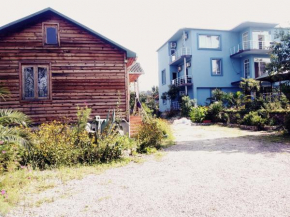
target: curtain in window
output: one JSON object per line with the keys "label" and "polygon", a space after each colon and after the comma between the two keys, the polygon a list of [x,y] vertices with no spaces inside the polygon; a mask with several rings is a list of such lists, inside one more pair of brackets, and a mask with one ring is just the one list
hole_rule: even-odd
{"label": "curtain in window", "polygon": [[48,81],[47,68],[39,67],[38,68],[38,97],[47,97],[48,95]]}
{"label": "curtain in window", "polygon": [[220,37],[218,36],[203,35],[199,35],[199,47],[201,48],[205,48],[216,49],[220,47]]}
{"label": "curtain in window", "polygon": [[212,60],[212,72],[214,75],[218,75],[221,74],[221,61],[219,60]]}
{"label": "curtain in window", "polygon": [[207,48],[207,43],[208,45],[207,41],[207,37],[204,35],[200,35],[199,38],[199,47],[202,48]]}
{"label": "curtain in window", "polygon": [[24,70],[24,96],[25,98],[29,98],[34,97],[34,72],[33,67],[25,67]]}
{"label": "curtain in window", "polygon": [[220,46],[220,41],[219,36],[211,36],[211,48],[219,48]]}

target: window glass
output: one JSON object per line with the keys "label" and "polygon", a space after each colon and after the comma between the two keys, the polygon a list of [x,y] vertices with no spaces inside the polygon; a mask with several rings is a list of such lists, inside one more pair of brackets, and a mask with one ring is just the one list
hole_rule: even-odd
{"label": "window glass", "polygon": [[58,44],[57,37],[57,28],[55,27],[46,27],[46,44]]}
{"label": "window glass", "polygon": [[247,60],[244,60],[244,66],[245,78],[249,78],[250,74],[249,59],[245,59]]}
{"label": "window glass", "polygon": [[24,81],[24,97],[27,98],[33,98],[34,96],[34,68],[32,67],[24,67],[24,73],[23,71],[24,75],[23,77]]}
{"label": "window glass", "polygon": [[166,72],[164,69],[162,72],[162,84],[166,84]]}
{"label": "window glass", "polygon": [[222,68],[221,70],[222,65],[221,63],[221,59],[212,59],[212,64],[211,62],[212,70],[212,74],[215,75],[221,75],[222,73],[221,74],[222,70],[221,72]]}
{"label": "window glass", "polygon": [[23,99],[47,99],[49,96],[49,75],[48,66],[43,66],[32,65],[28,66],[23,66],[22,69],[23,69],[22,74],[23,81],[22,82],[22,88],[23,92],[22,95]]}
{"label": "window glass", "polygon": [[48,97],[48,81],[47,68],[42,67],[38,67],[38,96],[41,97]]}
{"label": "window glass", "polygon": [[215,49],[219,49],[220,47],[220,36],[214,35],[199,35],[199,48]]}

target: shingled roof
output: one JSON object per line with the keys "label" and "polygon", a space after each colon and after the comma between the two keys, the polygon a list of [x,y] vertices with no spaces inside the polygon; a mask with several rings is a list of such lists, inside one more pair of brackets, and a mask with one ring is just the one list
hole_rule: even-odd
{"label": "shingled roof", "polygon": [[47,8],[30,15],[15,21],[7,24],[1,27],[0,28],[0,33],[12,30],[21,26],[29,24],[33,22],[39,18],[47,14],[52,13],[59,16],[68,21],[87,31],[93,35],[94,35],[102,39],[110,44],[115,46],[121,50],[125,51],[127,55],[128,58],[136,57],[136,53],[126,48],[111,40],[97,32],[74,20],[70,18],[51,8]]}

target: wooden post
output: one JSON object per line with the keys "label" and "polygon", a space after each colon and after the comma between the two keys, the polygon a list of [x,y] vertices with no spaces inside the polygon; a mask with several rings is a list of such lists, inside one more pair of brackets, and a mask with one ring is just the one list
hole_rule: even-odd
{"label": "wooden post", "polygon": [[125,109],[126,115],[126,119],[129,123],[130,122],[129,117],[130,116],[129,101],[130,94],[128,84],[129,86],[128,76],[129,78],[127,69],[126,64],[127,57],[126,59],[126,55],[124,52],[124,62],[125,78],[125,90],[126,100],[125,98],[126,105]]}

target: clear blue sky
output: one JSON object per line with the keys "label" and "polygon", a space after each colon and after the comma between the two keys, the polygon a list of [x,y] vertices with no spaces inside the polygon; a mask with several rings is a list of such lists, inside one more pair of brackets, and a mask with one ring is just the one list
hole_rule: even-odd
{"label": "clear blue sky", "polygon": [[158,67],[156,50],[172,35],[179,29],[185,27],[189,27],[221,29],[230,29],[242,22],[247,21],[252,21],[278,23],[286,23],[290,22],[290,0],[260,1],[262,0],[202,0],[198,1],[194,0],[109,0],[81,0],[77,1],[45,0],[0,0],[1,7],[0,20],[0,26],[38,11],[47,7],[51,7],[56,10],[89,27],[122,45],[136,52],[138,56],[138,60],[144,69],[146,74],[140,78],[140,89],[145,90],[149,89],[154,85],[158,85]]}

